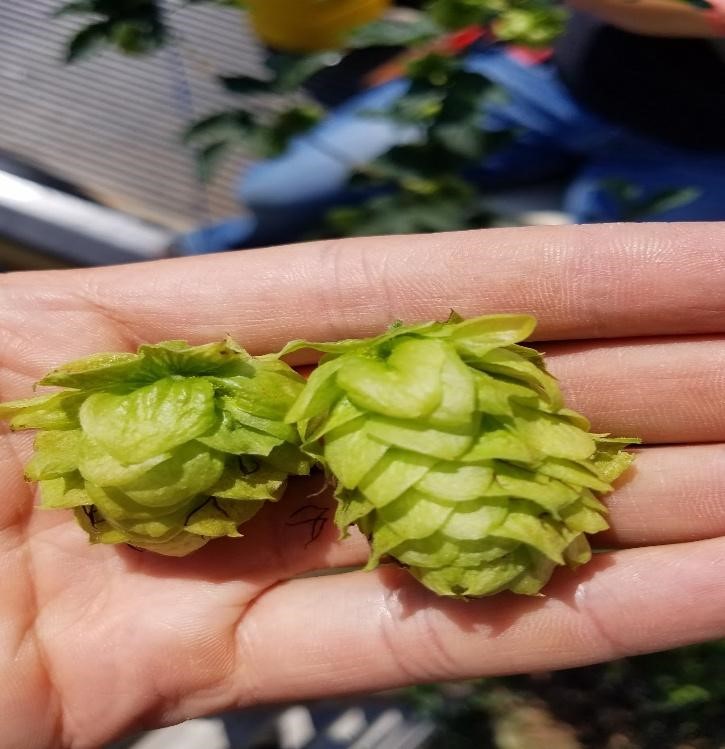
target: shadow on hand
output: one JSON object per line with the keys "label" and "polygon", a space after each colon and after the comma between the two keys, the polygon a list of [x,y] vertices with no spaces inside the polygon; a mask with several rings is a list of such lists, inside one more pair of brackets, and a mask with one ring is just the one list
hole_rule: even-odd
{"label": "shadow on hand", "polygon": [[444,617],[460,629],[467,632],[479,632],[487,638],[495,638],[517,623],[521,619],[554,602],[561,603],[575,611],[581,611],[583,607],[579,593],[584,586],[601,572],[614,564],[611,554],[595,554],[590,562],[574,570],[563,567],[557,568],[549,582],[537,596],[527,596],[505,591],[486,597],[475,599],[458,599],[438,596],[418,582],[403,568],[394,564],[382,566],[379,570],[380,578],[389,590],[389,603],[403,619],[418,616],[424,611],[429,615],[433,613]]}
{"label": "shadow on hand", "polygon": [[276,503],[268,502],[253,519],[241,526],[242,538],[226,538],[213,540],[200,550],[181,558],[164,556],[126,546],[118,547],[118,552],[130,572],[162,578],[186,578],[217,583],[242,580],[265,588],[276,582],[319,570],[325,570],[339,566],[363,565],[367,557],[367,544],[358,532],[343,541],[333,522],[335,502],[324,475],[320,473],[308,479],[292,478],[283,499]]}

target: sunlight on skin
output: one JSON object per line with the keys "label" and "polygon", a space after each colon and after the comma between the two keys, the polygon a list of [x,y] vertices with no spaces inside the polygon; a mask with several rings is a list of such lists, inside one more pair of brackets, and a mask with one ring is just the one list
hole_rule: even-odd
{"label": "sunlight on skin", "polygon": [[[310,527],[288,522],[319,488],[316,480],[295,483],[281,505],[266,507],[247,527],[247,539],[218,541],[186,559],[167,559],[127,549],[92,547],[66,513],[33,510],[34,494],[21,476],[32,438],[2,429],[0,453],[0,660],[2,741],[13,747],[94,747],[141,727],[173,722],[239,705],[374,689],[422,681],[576,665],[725,635],[725,540],[725,468],[725,284],[725,226],[689,224],[538,228],[324,243],[108,269],[8,275],[0,279],[0,399],[28,397],[33,382],[56,364],[100,350],[133,350],[139,342],[181,338],[200,343],[229,333],[257,354],[275,349],[291,338],[328,339],[374,333],[398,317],[410,321],[445,317],[451,306],[464,315],[501,311],[531,311],[542,321],[537,336],[543,345],[572,405],[591,416],[595,429],[644,436],[650,445],[610,500],[613,527],[602,543],[632,548],[602,555],[577,573],[562,570],[539,599],[506,595],[474,602],[439,600],[398,569],[299,578],[311,570],[359,565],[366,558],[366,543],[357,532],[341,543],[329,521],[315,543],[308,543]],[[314,505],[331,507],[326,495],[314,497]]]}

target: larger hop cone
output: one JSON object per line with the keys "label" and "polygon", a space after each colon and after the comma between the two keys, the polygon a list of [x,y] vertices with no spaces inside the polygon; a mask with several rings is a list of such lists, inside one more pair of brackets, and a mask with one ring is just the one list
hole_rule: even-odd
{"label": "larger hop cone", "polygon": [[536,351],[516,344],[534,332],[535,319],[521,315],[495,315],[464,321],[455,316],[447,322],[410,326],[396,325],[378,338],[324,344],[296,341],[282,353],[309,347],[326,353],[287,418],[298,425],[306,450],[319,454],[336,481],[337,523],[343,532],[354,523],[371,539],[370,569],[385,556],[394,557],[431,590],[447,596],[485,596],[505,589],[535,595],[549,579],[556,565],[578,565],[588,561],[592,553],[585,534],[606,530],[605,508],[595,494],[611,491],[611,482],[626,469],[633,457],[621,449],[632,440],[589,433],[589,421],[564,406],[559,388]]}
{"label": "larger hop cone", "polygon": [[231,340],[194,347],[177,341],[141,346],[137,354],[119,353],[95,355],[55,369],[38,383],[44,386],[60,386],[63,390],[28,400],[0,404],[0,418],[9,419],[12,429],[37,429],[36,452],[26,468],[26,478],[38,482],[43,508],[72,508],[80,524],[95,543],[125,543],[167,555],[182,556],[202,546],[212,537],[239,536],[238,528],[266,502],[280,498],[289,474],[308,474],[312,461],[300,451],[297,431],[283,421],[286,412],[301,392],[305,381],[280,361],[252,358]]}

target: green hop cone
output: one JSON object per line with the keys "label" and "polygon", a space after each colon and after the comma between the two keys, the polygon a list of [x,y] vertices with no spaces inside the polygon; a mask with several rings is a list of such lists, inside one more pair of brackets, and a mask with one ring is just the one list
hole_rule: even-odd
{"label": "green hop cone", "polygon": [[35,453],[26,468],[26,478],[38,482],[43,508],[71,508],[93,543],[124,543],[172,556],[183,556],[201,547],[212,537],[239,536],[238,527],[255,514],[265,501],[279,500],[289,474],[309,474],[311,459],[300,451],[297,432],[283,418],[303,389],[304,380],[285,364],[274,359],[254,359],[231,340],[193,347],[180,340],[140,346],[137,353],[98,354],[60,367],[43,378],[39,385],[58,386],[64,389],[28,400],[0,404],[0,418],[9,420],[12,429],[37,429]]}
{"label": "green hop cone", "polygon": [[605,508],[595,494],[611,491],[611,482],[627,468],[633,457],[622,449],[634,440],[591,434],[588,420],[564,406],[559,388],[536,351],[516,344],[533,333],[536,319],[525,315],[494,315],[464,321],[455,315],[447,322],[405,326],[397,324],[378,338],[323,344],[300,341],[291,343],[281,354],[308,347],[325,353],[286,419],[298,425],[305,449],[319,456],[335,480],[339,504],[335,522],[343,532],[354,523],[371,539],[370,570],[386,555],[395,558],[426,586],[440,595],[473,597],[489,595],[505,589],[535,595],[549,579],[557,564],[575,566],[590,560],[591,550],[585,534],[606,530]]}

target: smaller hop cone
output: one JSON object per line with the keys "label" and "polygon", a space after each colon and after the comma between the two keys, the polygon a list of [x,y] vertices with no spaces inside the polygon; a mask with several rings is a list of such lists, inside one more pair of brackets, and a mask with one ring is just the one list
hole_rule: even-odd
{"label": "smaller hop cone", "polygon": [[58,386],[64,389],[32,399],[0,404],[0,418],[9,420],[12,429],[38,429],[34,455],[25,469],[27,479],[39,482],[41,505],[46,508],[71,508],[93,543],[124,543],[170,556],[183,556],[203,546],[210,538],[239,535],[238,527],[254,515],[265,502],[280,499],[288,474],[309,474],[311,459],[300,451],[297,431],[283,421],[286,413],[303,389],[304,380],[281,361],[253,358],[231,340],[193,347],[180,340],[140,346],[137,354],[123,353],[98,354],[60,367],[41,380],[39,385]]}
{"label": "smaller hop cone", "polygon": [[632,440],[592,434],[586,418],[564,407],[559,388],[536,351],[516,344],[534,332],[535,319],[522,315],[495,315],[464,321],[455,315],[445,323],[393,327],[381,337],[327,344],[292,342],[282,354],[308,347],[326,353],[286,419],[297,424],[306,450],[319,456],[335,480],[339,505],[335,520],[343,532],[354,523],[371,539],[370,569],[385,555],[395,558],[426,586],[440,595],[470,597],[489,595],[505,589],[535,595],[549,579],[556,565],[580,565],[592,556],[586,534],[606,530],[605,508],[595,494],[611,491],[611,482],[625,470],[633,457],[621,449]]}

